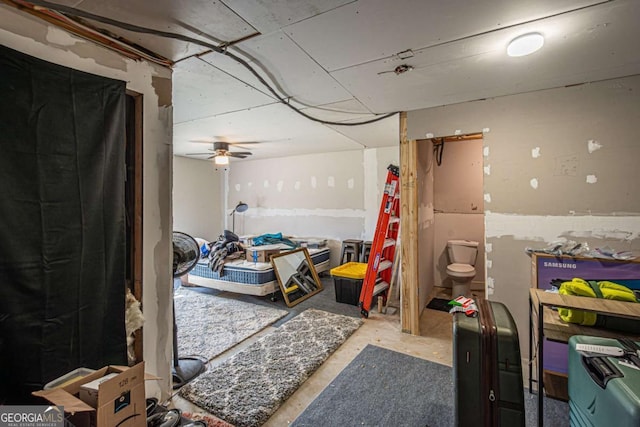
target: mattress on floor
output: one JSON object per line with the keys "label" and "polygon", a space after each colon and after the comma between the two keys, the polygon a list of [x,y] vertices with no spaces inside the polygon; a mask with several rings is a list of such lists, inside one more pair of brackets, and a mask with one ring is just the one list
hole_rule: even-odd
{"label": "mattress on floor", "polygon": [[[256,263],[244,260],[236,260],[225,264],[221,275],[217,272],[210,269],[208,265],[208,259],[203,259],[198,263],[194,269],[189,272],[189,275],[229,282],[235,282],[245,284],[258,285],[262,285],[276,280],[275,271],[270,263]],[[308,249],[312,262],[317,265],[329,260],[330,256],[330,252],[328,248],[322,248],[318,249]]]}

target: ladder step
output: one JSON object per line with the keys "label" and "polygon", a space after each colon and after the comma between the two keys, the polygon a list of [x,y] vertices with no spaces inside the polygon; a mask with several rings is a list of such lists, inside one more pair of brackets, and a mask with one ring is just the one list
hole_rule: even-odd
{"label": "ladder step", "polygon": [[384,242],[382,250],[383,249],[392,246],[394,246],[396,242],[396,240],[392,238],[386,238]]}
{"label": "ladder step", "polygon": [[371,296],[375,296],[385,291],[389,288],[389,283],[388,283],[384,281],[379,281],[375,286],[373,291],[373,295]]}
{"label": "ladder step", "polygon": [[379,273],[391,267],[392,267],[393,263],[391,260],[384,260],[380,262],[377,272]]}

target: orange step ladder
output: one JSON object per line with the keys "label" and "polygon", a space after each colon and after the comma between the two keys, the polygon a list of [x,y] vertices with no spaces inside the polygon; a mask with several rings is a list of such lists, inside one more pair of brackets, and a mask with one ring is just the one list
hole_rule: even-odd
{"label": "orange step ladder", "polygon": [[389,164],[387,177],[374,237],[372,243],[365,276],[360,294],[359,305],[363,317],[368,318],[373,297],[382,294],[386,300],[386,293],[390,286],[394,258],[400,222],[399,217],[399,167]]}

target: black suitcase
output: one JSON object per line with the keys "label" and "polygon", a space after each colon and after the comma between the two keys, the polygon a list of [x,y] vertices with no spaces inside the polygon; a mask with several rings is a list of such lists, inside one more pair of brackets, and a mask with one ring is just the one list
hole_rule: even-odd
{"label": "black suitcase", "polygon": [[455,313],[453,321],[453,365],[455,396],[455,425],[460,427],[469,426],[497,426],[510,427],[525,426],[524,390],[519,341],[516,325],[505,304],[483,300],[476,301],[478,317],[469,317],[463,313]]}

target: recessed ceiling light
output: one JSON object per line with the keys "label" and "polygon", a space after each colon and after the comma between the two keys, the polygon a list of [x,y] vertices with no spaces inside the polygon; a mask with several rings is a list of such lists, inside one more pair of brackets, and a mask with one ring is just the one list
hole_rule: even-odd
{"label": "recessed ceiling light", "polygon": [[544,44],[544,37],[539,33],[528,33],[513,39],[509,44],[507,48],[507,54],[512,57],[516,57],[528,55],[540,49]]}

